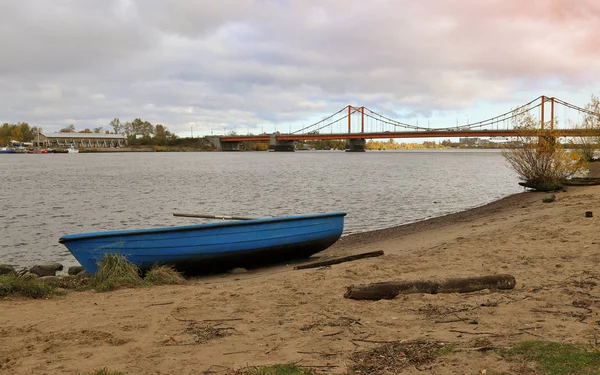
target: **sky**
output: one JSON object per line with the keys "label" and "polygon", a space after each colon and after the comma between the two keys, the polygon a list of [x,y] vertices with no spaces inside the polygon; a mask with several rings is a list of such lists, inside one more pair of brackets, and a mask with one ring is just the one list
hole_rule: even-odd
{"label": "sky", "polygon": [[553,96],[583,107],[593,94],[600,94],[600,1],[594,0],[419,0],[150,0],[0,0],[0,123],[24,121],[50,132],[72,123],[78,130],[107,125],[115,116],[126,122],[137,118],[164,125],[180,136],[215,134],[235,130],[239,133],[297,129],[317,121],[347,105],[365,106],[400,121],[424,124],[428,119],[432,128],[482,120],[500,114],[542,95]]}

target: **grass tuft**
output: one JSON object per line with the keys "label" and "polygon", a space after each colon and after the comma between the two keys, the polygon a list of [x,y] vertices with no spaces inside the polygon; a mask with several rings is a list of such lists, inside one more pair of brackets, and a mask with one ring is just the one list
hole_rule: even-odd
{"label": "grass tuft", "polygon": [[117,371],[111,371],[105,368],[103,368],[101,369],[96,370],[93,372],[89,372],[81,373],[83,372],[78,372],[77,375],[127,375],[123,372]]}
{"label": "grass tuft", "polygon": [[145,275],[144,280],[154,285],[182,284],[186,283],[186,279],[171,266],[160,266],[156,265],[149,271]]}
{"label": "grass tuft", "polygon": [[251,367],[239,370],[235,372],[229,375],[313,375],[317,373],[313,370],[308,368],[301,367],[294,365],[272,365],[274,366],[255,367]]}
{"label": "grass tuft", "polygon": [[27,276],[20,276],[15,273],[8,273],[10,274],[0,275],[0,297],[5,297],[15,293],[19,293],[25,296],[36,299],[43,298],[57,293],[55,286],[49,285],[41,281],[34,277],[26,275]]}
{"label": "grass tuft", "polygon": [[585,346],[570,344],[564,344],[546,341],[533,340],[521,342],[511,349],[503,351],[500,353],[504,358],[530,361],[534,361],[538,363],[538,368],[543,374],[552,375],[565,375],[574,374],[583,375],[600,374],[600,353],[595,351],[586,350]]}
{"label": "grass tuft", "polygon": [[100,292],[112,291],[121,287],[135,287],[144,285],[144,282],[140,276],[138,267],[129,262],[123,255],[118,253],[116,254],[104,254],[104,258],[98,262],[99,267],[97,271],[91,278],[91,286]]}

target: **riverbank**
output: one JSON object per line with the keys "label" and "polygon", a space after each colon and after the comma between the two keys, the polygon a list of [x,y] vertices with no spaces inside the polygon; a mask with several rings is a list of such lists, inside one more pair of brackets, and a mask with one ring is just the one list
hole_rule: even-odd
{"label": "riverbank", "polygon": [[[540,339],[571,343],[590,344],[599,333],[600,284],[600,236],[597,231],[600,214],[600,186],[569,188],[567,192],[556,193],[554,202],[542,203],[545,194],[533,193],[517,194],[479,208],[394,228],[348,236],[325,252],[324,256],[383,249],[386,256],[340,264],[325,268],[294,271],[291,266],[283,266],[234,275],[222,275],[203,278],[186,285],[121,290],[109,293],[77,292],[47,300],[28,300],[15,298],[1,302],[0,329],[3,339],[0,348],[0,373],[20,374],[39,373],[58,374],[92,370],[104,367],[133,374],[226,374],[229,369],[252,365],[291,363],[315,367],[325,373],[344,374],[351,365],[353,353],[374,348],[383,342],[399,340],[419,340],[441,343],[450,348],[426,368],[427,373],[444,374],[486,373],[535,373],[525,368],[533,364],[509,362],[495,351],[476,351],[482,347],[510,347],[526,339]],[[507,273],[516,276],[517,286],[513,291],[460,294],[411,294],[384,301],[355,301],[342,298],[348,285],[379,281],[433,279],[490,274]],[[414,366],[408,366],[403,373],[423,373]],[[584,217],[586,210],[595,213],[593,218]]]}

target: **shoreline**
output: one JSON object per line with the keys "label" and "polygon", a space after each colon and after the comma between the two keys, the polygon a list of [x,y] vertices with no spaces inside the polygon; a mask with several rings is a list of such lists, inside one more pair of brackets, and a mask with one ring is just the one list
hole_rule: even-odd
{"label": "shoreline", "polygon": [[[431,231],[441,230],[459,223],[467,223],[473,220],[520,208],[527,206],[540,199],[542,195],[548,195],[552,193],[529,191],[510,195],[482,205],[455,212],[416,221],[391,227],[350,234],[343,236],[335,243],[328,248],[311,256],[310,261],[336,256],[342,256],[357,252],[357,249],[369,248],[373,245],[383,241],[392,241],[401,239],[406,236]],[[269,269],[278,268],[282,265],[271,265],[271,266],[255,268],[251,271],[263,271],[268,272]],[[57,276],[67,275],[67,268],[81,264],[66,265],[62,272],[57,271]],[[16,269],[27,269],[32,267],[3,263],[12,266]],[[61,264],[54,261],[39,262],[39,264]],[[598,163],[598,171],[593,173],[600,178],[600,163]],[[192,278],[215,277],[211,274]],[[301,263],[308,260],[294,260],[293,263]]]}
{"label": "shoreline", "polygon": [[[440,230],[458,223],[466,223],[472,220],[527,206],[538,200],[541,195],[548,195],[553,193],[548,193],[532,191],[525,191],[504,197],[482,205],[455,212],[416,221],[391,227],[344,235],[338,241],[328,248],[312,256],[311,261],[320,257],[328,257],[348,254],[362,248],[381,241],[390,241],[399,239],[419,232]],[[591,162],[588,167],[589,171],[586,177],[591,178],[600,178],[600,162]],[[16,269],[26,269],[31,267],[5,263],[0,260],[0,264],[7,264],[12,266]],[[56,263],[55,261],[46,261],[39,264],[49,264]],[[67,264],[67,268],[71,266],[80,266],[76,264]],[[66,268],[64,272],[57,275],[67,275]],[[257,268],[261,270],[275,267]],[[120,151],[124,152],[136,152],[134,151]],[[212,277],[211,274],[205,277]]]}
{"label": "shoreline", "polygon": [[438,230],[459,223],[465,223],[478,218],[518,208],[524,205],[530,204],[538,199],[540,195],[549,193],[531,192],[524,192],[507,196],[483,205],[466,209],[461,211],[450,213],[396,226],[357,233],[350,234],[342,237],[334,245],[318,254],[332,253],[342,251],[347,247],[367,246],[382,241],[387,241],[396,240],[406,236],[425,231],[434,230]]}
{"label": "shoreline", "polygon": [[[399,239],[405,236],[428,230],[437,230],[460,223],[466,223],[473,220],[508,211],[526,207],[541,199],[542,196],[554,194],[550,193],[531,191],[524,191],[524,192],[513,194],[493,201],[486,204],[447,214],[387,228],[379,229],[363,232],[350,234],[341,238],[334,245],[318,254],[326,254],[339,252],[343,252],[346,247],[366,246],[381,241],[389,241]],[[588,164],[588,169],[587,178],[600,178],[600,161],[596,161]]]}
{"label": "shoreline", "polygon": [[[388,241],[400,239],[405,236],[428,230],[437,230],[449,226],[458,222],[464,223],[479,217],[505,211],[509,209],[519,208],[517,206],[530,203],[535,200],[527,196],[545,194],[537,192],[523,192],[504,197],[486,204],[447,214],[424,219],[409,223],[386,228],[370,230],[363,232],[349,234],[341,237],[338,241],[328,248],[314,255],[309,259],[313,260],[322,257],[329,257],[333,255],[343,255],[350,252],[347,248],[357,248],[370,245],[382,241]],[[77,264],[66,264],[64,270],[58,271],[57,276],[66,275],[67,268],[81,265]],[[0,260],[0,264],[4,264],[12,266],[18,270],[34,267],[5,263]],[[50,260],[45,262],[39,262],[40,265],[49,264],[63,264]],[[256,270],[267,270],[278,265],[256,268]],[[307,260],[297,260],[294,262],[302,262]],[[208,275],[205,277],[211,277],[214,275]]]}

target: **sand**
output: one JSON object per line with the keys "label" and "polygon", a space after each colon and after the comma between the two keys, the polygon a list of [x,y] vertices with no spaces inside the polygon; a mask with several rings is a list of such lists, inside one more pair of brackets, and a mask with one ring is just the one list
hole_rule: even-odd
{"label": "sand", "polygon": [[[569,187],[568,192],[560,192],[553,203],[541,202],[549,194],[529,193],[514,195],[480,208],[400,227],[345,237],[323,255],[359,253],[364,251],[383,250],[386,255],[322,268],[295,271],[291,265],[253,271],[237,275],[220,275],[196,280],[187,285],[118,290],[110,293],[78,292],[45,300],[29,300],[16,297],[0,302],[0,374],[73,374],[105,367],[133,374],[225,374],[245,366],[287,363],[317,367],[322,373],[343,374],[352,366],[352,353],[375,348],[381,342],[399,340],[424,340],[455,345],[452,353],[440,357],[424,368],[408,365],[402,373],[477,374],[481,371],[518,373],[525,372],[524,365],[504,360],[495,352],[481,352],[471,349],[484,346],[509,347],[523,340],[538,339],[587,344],[599,336],[600,280],[600,186]],[[368,282],[472,276],[508,272],[516,277],[517,289],[498,292],[484,291],[465,294],[411,294],[384,301],[355,301],[342,298],[347,286]],[[594,218],[585,218],[584,211],[594,211]]]}

